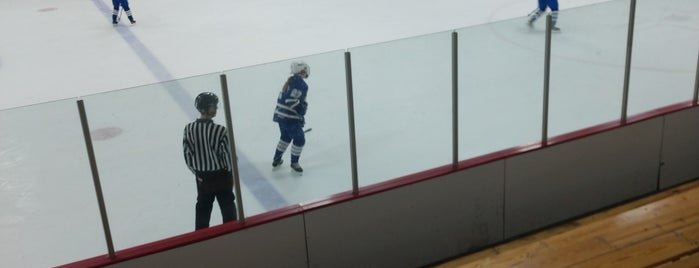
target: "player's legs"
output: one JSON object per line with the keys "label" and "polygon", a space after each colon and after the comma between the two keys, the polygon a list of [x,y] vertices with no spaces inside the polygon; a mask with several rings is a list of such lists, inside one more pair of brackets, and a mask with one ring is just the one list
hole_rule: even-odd
{"label": "player's legs", "polygon": [[226,171],[222,171],[219,175],[223,183],[221,185],[221,189],[217,192],[216,196],[222,216],[223,223],[233,221],[237,219],[237,209],[235,205],[235,196],[233,192],[233,181],[232,174]]}
{"label": "player's legs", "polygon": [[547,6],[551,9],[552,23],[552,28],[554,31],[558,31],[561,29],[557,27],[556,26],[558,19],[559,10],[558,5],[558,0],[548,0]]}
{"label": "player's legs", "polygon": [[128,0],[118,0],[121,1],[121,5],[124,9],[124,10],[127,15],[127,16],[132,24],[136,22],[133,17],[131,10],[129,6]]}
{"label": "player's legs", "polygon": [[291,150],[291,160],[292,164],[298,163],[302,151],[305,144],[305,134],[303,130],[303,125],[300,123],[298,123],[293,125],[290,129],[290,134],[293,138],[293,142]]}
{"label": "player's legs", "polygon": [[116,24],[117,22],[117,16],[119,12],[120,1],[118,0],[112,0],[113,8],[112,20],[113,24]]}
{"label": "player's legs", "polygon": [[289,126],[285,119],[284,121],[278,122],[280,133],[280,138],[277,145],[274,156],[273,161],[273,166],[277,166],[281,163],[281,159],[285,151],[286,151],[292,140],[292,137],[289,132]]}
{"label": "player's legs", "polygon": [[547,4],[546,0],[538,0],[538,6],[536,10],[531,14],[528,21],[528,25],[531,27],[532,27],[534,22],[543,14],[546,8]]}
{"label": "player's legs", "polygon": [[207,190],[205,185],[206,181],[201,181],[197,180],[197,202],[195,208],[195,229],[197,230],[209,227],[209,223],[215,197],[216,196]]}
{"label": "player's legs", "polygon": [[558,5],[558,1],[556,0],[547,0],[546,6],[552,11],[557,11],[559,10]]}
{"label": "player's legs", "polygon": [[218,194],[217,197],[218,203],[221,211],[223,222],[224,223],[236,220],[237,218],[237,209],[234,202],[235,196],[231,190]]}

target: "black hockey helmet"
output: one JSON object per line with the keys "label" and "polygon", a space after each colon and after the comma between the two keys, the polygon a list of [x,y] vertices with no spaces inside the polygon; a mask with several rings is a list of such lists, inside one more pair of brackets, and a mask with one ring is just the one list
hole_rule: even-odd
{"label": "black hockey helmet", "polygon": [[209,108],[213,106],[213,107],[217,106],[218,102],[219,101],[217,96],[213,93],[209,92],[203,92],[198,95],[195,100],[195,106],[197,110],[203,113],[204,113],[208,112]]}

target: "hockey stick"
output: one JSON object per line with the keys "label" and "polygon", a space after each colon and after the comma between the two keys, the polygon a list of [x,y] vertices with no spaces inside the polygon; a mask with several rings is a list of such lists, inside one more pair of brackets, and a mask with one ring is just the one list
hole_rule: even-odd
{"label": "hockey stick", "polygon": [[532,15],[538,11],[540,9],[536,8],[530,12],[527,16],[528,17]]}
{"label": "hockey stick", "polygon": [[123,8],[121,8],[121,3],[118,7],[120,11],[119,12],[117,19],[117,22],[120,22],[121,15],[123,11]]}
{"label": "hockey stick", "polygon": [[305,133],[307,133],[311,131],[313,129],[311,128],[307,128],[309,129],[305,129],[304,132]]}

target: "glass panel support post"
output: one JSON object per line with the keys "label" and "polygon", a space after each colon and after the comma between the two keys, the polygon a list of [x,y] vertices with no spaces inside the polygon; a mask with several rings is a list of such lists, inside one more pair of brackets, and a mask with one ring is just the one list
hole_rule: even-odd
{"label": "glass panel support post", "polygon": [[233,128],[230,102],[227,79],[225,74],[220,74],[220,80],[223,100],[226,118],[226,125],[229,138],[230,136],[229,149],[231,153],[232,169],[234,184],[234,189],[236,197],[236,203],[238,215],[238,221],[241,225],[245,223],[245,216],[243,208],[242,193],[241,195],[239,172],[238,161]]}
{"label": "glass panel support post", "polygon": [[626,124],[627,121],[629,88],[630,80],[631,66],[633,39],[635,20],[636,0],[631,0],[630,5],[629,18],[627,38],[627,45],[625,67],[625,72],[623,86],[623,96],[622,103],[621,124]]}
{"label": "glass panel support post", "polygon": [[452,145],[452,167],[455,171],[458,167],[458,33],[454,31],[451,36],[452,62]]}
{"label": "glass panel support post", "polygon": [[354,196],[358,195],[358,184],[357,151],[356,140],[355,121],[354,112],[353,89],[352,78],[351,55],[349,51],[344,52],[347,95],[348,118],[350,144],[351,164],[352,188],[352,192]]}
{"label": "glass panel support post", "polygon": [[695,77],[695,84],[693,100],[693,104],[695,105],[699,105],[699,53],[697,53],[697,65]]}
{"label": "glass panel support post", "polygon": [[544,67],[544,89],[543,96],[542,129],[541,146],[547,146],[548,142],[548,123],[549,103],[550,81],[550,73],[551,51],[551,46],[552,22],[552,17],[549,13],[546,18],[545,50]]}
{"label": "glass panel support post", "polygon": [[107,245],[109,258],[114,259],[116,256],[108,220],[104,199],[94,152],[90,131],[83,100],[78,100],[77,104],[87,151],[94,184],[96,194],[98,203]]}

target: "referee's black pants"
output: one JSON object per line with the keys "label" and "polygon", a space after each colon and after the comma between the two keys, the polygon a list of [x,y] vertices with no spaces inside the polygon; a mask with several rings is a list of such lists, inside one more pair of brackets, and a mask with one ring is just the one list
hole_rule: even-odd
{"label": "referee's black pants", "polygon": [[235,196],[233,192],[233,181],[231,172],[223,170],[208,172],[197,172],[197,176],[196,180],[197,186],[197,194],[195,229],[197,230],[209,227],[210,219],[213,207],[214,200],[217,199],[222,216],[223,222],[233,221],[237,219],[237,210],[235,204]]}

